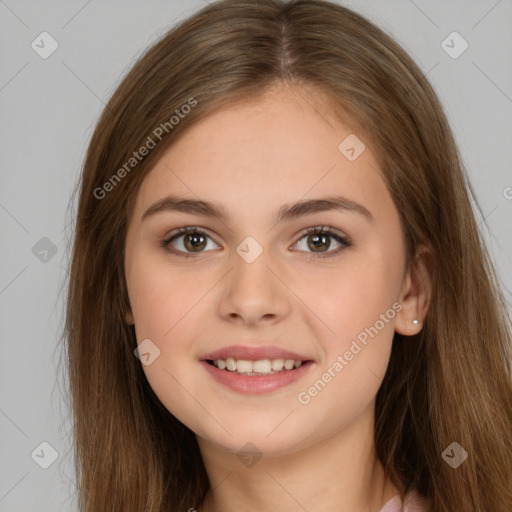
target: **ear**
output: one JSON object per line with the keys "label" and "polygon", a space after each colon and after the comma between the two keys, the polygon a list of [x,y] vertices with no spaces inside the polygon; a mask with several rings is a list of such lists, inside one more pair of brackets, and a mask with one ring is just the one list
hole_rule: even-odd
{"label": "ear", "polygon": [[[416,255],[411,262],[407,270],[403,285],[399,299],[402,308],[396,317],[395,326],[395,331],[400,334],[408,336],[414,335],[420,332],[430,304],[432,289],[432,259],[430,251],[426,246],[421,246]],[[417,319],[417,323],[412,322]]]}

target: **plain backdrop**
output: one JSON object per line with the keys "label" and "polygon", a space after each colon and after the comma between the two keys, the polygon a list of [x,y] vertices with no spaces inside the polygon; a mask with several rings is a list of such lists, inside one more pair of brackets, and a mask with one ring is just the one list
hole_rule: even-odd
{"label": "plain backdrop", "polygon": [[[0,301],[2,344],[0,383],[0,512],[76,511],[76,490],[72,465],[69,412],[66,407],[64,369],[59,364],[64,301],[62,289],[67,267],[66,246],[71,224],[68,207],[91,133],[100,113],[121,78],[142,51],[176,23],[205,5],[205,0],[98,1],[0,0],[0,101],[1,117],[0,224],[1,230]],[[446,110],[482,210],[479,221],[510,302],[512,242],[512,154],[512,0],[375,0],[342,2],[370,18],[402,44],[429,77]],[[53,45],[59,47],[48,57]]]}

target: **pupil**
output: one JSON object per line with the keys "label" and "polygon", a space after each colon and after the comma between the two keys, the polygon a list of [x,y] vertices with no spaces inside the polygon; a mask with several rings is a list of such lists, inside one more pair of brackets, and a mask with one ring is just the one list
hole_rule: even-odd
{"label": "pupil", "polygon": [[205,244],[203,235],[196,233],[194,234],[190,234],[185,237],[185,244],[189,250],[194,250],[201,249],[203,248]]}
{"label": "pupil", "polygon": [[[315,234],[317,235],[312,235],[311,238],[313,240],[313,244],[312,248],[311,246],[309,247],[315,250],[326,244],[326,238],[328,238],[324,235]],[[328,249],[329,245],[327,242],[327,247]]]}

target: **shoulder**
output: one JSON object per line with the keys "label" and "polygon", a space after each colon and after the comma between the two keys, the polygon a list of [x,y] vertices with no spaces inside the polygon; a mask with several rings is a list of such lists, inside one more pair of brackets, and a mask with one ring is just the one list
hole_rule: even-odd
{"label": "shoulder", "polygon": [[430,512],[430,501],[415,491],[411,491],[406,496],[403,502],[399,495],[394,496],[391,500],[386,503],[380,512]]}
{"label": "shoulder", "polygon": [[404,512],[426,512],[430,511],[430,501],[425,497],[421,495],[415,491],[411,491],[405,498],[404,507]]}

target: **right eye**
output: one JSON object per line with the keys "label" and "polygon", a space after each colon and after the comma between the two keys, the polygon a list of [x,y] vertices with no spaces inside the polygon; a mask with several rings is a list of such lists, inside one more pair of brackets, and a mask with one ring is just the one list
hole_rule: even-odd
{"label": "right eye", "polygon": [[[180,228],[169,234],[161,243],[162,247],[167,248],[170,252],[179,256],[189,257],[191,254],[205,252],[204,250],[208,245],[208,239],[211,240],[211,238],[197,227],[188,226],[186,227]],[[214,242],[214,248],[218,247]]]}

